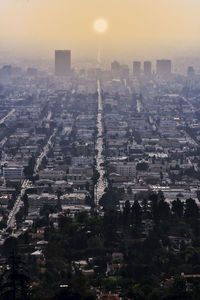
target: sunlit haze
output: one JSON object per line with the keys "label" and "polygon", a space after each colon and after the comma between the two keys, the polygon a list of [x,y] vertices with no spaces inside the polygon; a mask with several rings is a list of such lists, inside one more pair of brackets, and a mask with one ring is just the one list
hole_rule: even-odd
{"label": "sunlit haze", "polygon": [[99,19],[96,19],[94,23],[94,27],[95,31],[100,32],[98,33],[103,33],[107,30],[108,26],[107,22],[106,20],[102,18],[97,18]]}
{"label": "sunlit haze", "polygon": [[54,300],[63,299],[92,300],[115,299],[161,300],[172,299],[200,299],[200,85],[200,0],[0,0],[0,300]]}
{"label": "sunlit haze", "polygon": [[38,54],[52,56],[54,49],[72,49],[74,57],[96,57],[98,42],[98,36],[93,27],[95,20],[102,16],[109,23],[109,29],[104,34],[102,38],[102,45],[104,56],[109,57],[120,58],[126,56],[130,58],[144,58],[160,56],[163,57],[170,57],[176,55],[196,55],[200,49],[200,37],[199,33],[200,23],[200,0],[83,0],[0,0],[0,49],[9,50],[15,53]]}

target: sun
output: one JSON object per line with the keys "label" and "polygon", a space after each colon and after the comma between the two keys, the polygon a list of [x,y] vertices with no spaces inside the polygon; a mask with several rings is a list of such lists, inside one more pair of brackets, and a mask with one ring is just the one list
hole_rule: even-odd
{"label": "sun", "polygon": [[104,33],[108,28],[108,24],[106,20],[102,18],[99,18],[95,20],[93,26],[96,32],[100,33]]}

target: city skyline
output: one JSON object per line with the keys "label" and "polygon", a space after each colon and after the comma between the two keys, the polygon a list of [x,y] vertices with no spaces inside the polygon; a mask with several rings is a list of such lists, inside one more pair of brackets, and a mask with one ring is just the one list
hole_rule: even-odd
{"label": "city skyline", "polygon": [[0,233],[0,300],[101,300],[116,299],[133,300],[200,299],[200,90],[200,0],[0,0]]}
{"label": "city skyline", "polygon": [[[190,0],[160,1],[156,0],[126,1],[119,0],[115,1],[94,1],[88,0],[84,1],[67,1],[61,0],[57,2],[49,0],[40,1],[10,0],[0,2],[0,25],[1,23],[0,35],[1,49],[7,50],[12,49],[13,53],[32,55],[52,56],[52,49],[56,48],[61,49],[73,49],[75,58],[86,57],[96,57],[99,40],[100,38],[103,57],[108,58],[112,57],[112,53],[115,53],[115,59],[123,58],[125,51],[127,58],[137,59],[141,57],[145,59],[149,57],[151,59],[157,56],[161,56],[165,58],[174,56],[195,55],[200,51],[198,29],[200,25],[199,16],[200,3],[195,0]],[[102,16],[108,23],[108,29],[104,34],[99,37],[93,26],[94,21]]]}
{"label": "city skyline", "polygon": [[55,74],[59,76],[68,75],[69,75],[71,68],[71,51],[69,50],[55,50]]}

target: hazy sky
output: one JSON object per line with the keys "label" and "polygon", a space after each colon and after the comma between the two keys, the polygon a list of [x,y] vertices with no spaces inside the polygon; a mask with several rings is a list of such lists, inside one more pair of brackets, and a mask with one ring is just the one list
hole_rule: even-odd
{"label": "hazy sky", "polygon": [[[146,58],[154,56],[166,57],[174,55],[187,55],[200,53],[200,0],[0,0],[0,48],[11,49],[15,52],[19,52],[24,50],[28,53],[35,52],[50,55],[56,49],[72,49],[74,57],[85,57],[90,55],[95,57],[98,41],[101,38],[102,50],[105,57],[142,57]],[[99,17],[103,17],[109,22],[109,28],[107,32],[100,36],[94,31],[92,25],[94,20]]]}

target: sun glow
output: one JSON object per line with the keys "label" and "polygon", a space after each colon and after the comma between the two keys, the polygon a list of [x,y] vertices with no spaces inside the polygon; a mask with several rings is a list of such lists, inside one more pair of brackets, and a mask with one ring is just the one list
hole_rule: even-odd
{"label": "sun glow", "polygon": [[108,28],[108,24],[106,20],[102,18],[98,18],[100,19],[96,19],[94,22],[94,25],[93,25],[96,32],[100,33],[104,33]]}

